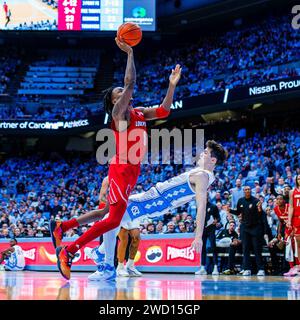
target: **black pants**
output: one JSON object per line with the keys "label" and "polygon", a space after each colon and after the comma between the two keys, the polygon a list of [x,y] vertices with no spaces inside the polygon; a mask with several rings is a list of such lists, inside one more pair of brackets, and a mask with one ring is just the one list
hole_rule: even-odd
{"label": "black pants", "polygon": [[280,253],[284,255],[285,253],[285,246],[281,251],[275,244],[274,247],[269,248],[270,255],[271,259],[272,267],[274,272],[282,272],[280,273],[287,272],[289,269],[289,265],[284,256],[283,257],[279,257],[276,255]]}
{"label": "black pants", "polygon": [[226,269],[228,269],[233,270],[235,268],[235,264],[236,258],[235,260],[235,255],[237,252],[242,253],[242,245],[240,244],[238,245],[234,245],[236,246],[231,245],[228,249],[229,256],[228,257],[228,264]]}
{"label": "black pants", "polygon": [[258,270],[264,270],[264,266],[262,258],[262,250],[263,242],[262,244],[263,234],[263,230],[261,225],[251,226],[245,226],[241,223],[241,235],[242,239],[243,257],[243,264],[244,270],[250,270],[251,268],[250,254],[251,244],[255,255],[256,262]]}
{"label": "black pants", "polygon": [[205,230],[204,228],[203,237],[202,235],[203,244],[201,258],[201,265],[204,266],[206,265],[207,249],[206,250],[207,240],[209,239],[211,246],[211,247],[213,254],[213,261],[214,265],[216,265],[218,260],[217,253],[216,243],[215,228],[206,228]]}

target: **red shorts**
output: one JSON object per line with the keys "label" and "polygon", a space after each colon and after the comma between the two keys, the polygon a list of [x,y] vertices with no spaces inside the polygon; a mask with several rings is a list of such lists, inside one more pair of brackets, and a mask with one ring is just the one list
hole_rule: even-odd
{"label": "red shorts", "polygon": [[300,235],[300,216],[293,216],[291,223],[293,228],[295,232],[295,235]]}
{"label": "red shorts", "polygon": [[108,200],[111,205],[120,201],[124,201],[127,203],[129,195],[136,184],[138,178],[140,173],[140,165],[122,164],[111,164],[109,167],[108,177],[109,181],[109,191]]}

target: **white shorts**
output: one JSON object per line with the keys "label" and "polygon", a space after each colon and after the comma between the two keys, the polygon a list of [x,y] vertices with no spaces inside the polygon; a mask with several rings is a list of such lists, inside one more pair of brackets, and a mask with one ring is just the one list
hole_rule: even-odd
{"label": "white shorts", "polygon": [[131,221],[121,222],[121,227],[127,230],[139,229],[140,227],[140,221],[138,220],[133,220],[135,221]]}

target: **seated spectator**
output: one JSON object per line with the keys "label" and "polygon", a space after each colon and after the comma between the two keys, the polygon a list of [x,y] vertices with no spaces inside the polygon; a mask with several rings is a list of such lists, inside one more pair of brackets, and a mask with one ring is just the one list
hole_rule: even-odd
{"label": "seated spectator", "polygon": [[235,267],[235,254],[238,252],[242,253],[241,241],[236,231],[235,232],[236,225],[234,221],[229,222],[229,227],[228,229],[224,229],[218,234],[217,238],[217,242],[224,241],[224,239],[228,239],[228,242],[229,246],[224,248],[226,248],[226,253],[228,253],[229,254],[225,268],[225,271],[221,274],[228,275],[232,275],[237,273],[237,271]]}
{"label": "seated spectator", "polygon": [[167,231],[166,229],[165,234],[176,233],[175,229],[175,225],[174,222],[171,221],[167,223]]}

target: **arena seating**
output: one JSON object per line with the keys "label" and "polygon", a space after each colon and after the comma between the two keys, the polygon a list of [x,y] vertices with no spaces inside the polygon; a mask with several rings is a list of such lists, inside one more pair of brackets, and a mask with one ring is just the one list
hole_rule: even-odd
{"label": "arena seating", "polygon": [[[290,21],[288,16],[271,17],[255,24],[226,32],[202,37],[195,43],[185,44],[181,47],[160,49],[154,56],[152,52],[143,51],[137,61],[138,80],[135,101],[137,105],[145,105],[161,103],[168,85],[168,76],[174,66],[178,63],[183,66],[183,76],[176,91],[176,99],[222,91],[226,88],[236,88],[241,86],[259,84],[277,79],[296,76],[300,75],[300,57],[299,53],[300,39],[299,33],[290,27]],[[114,84],[122,83],[125,63],[125,57],[120,53],[115,58],[115,67]]]}

